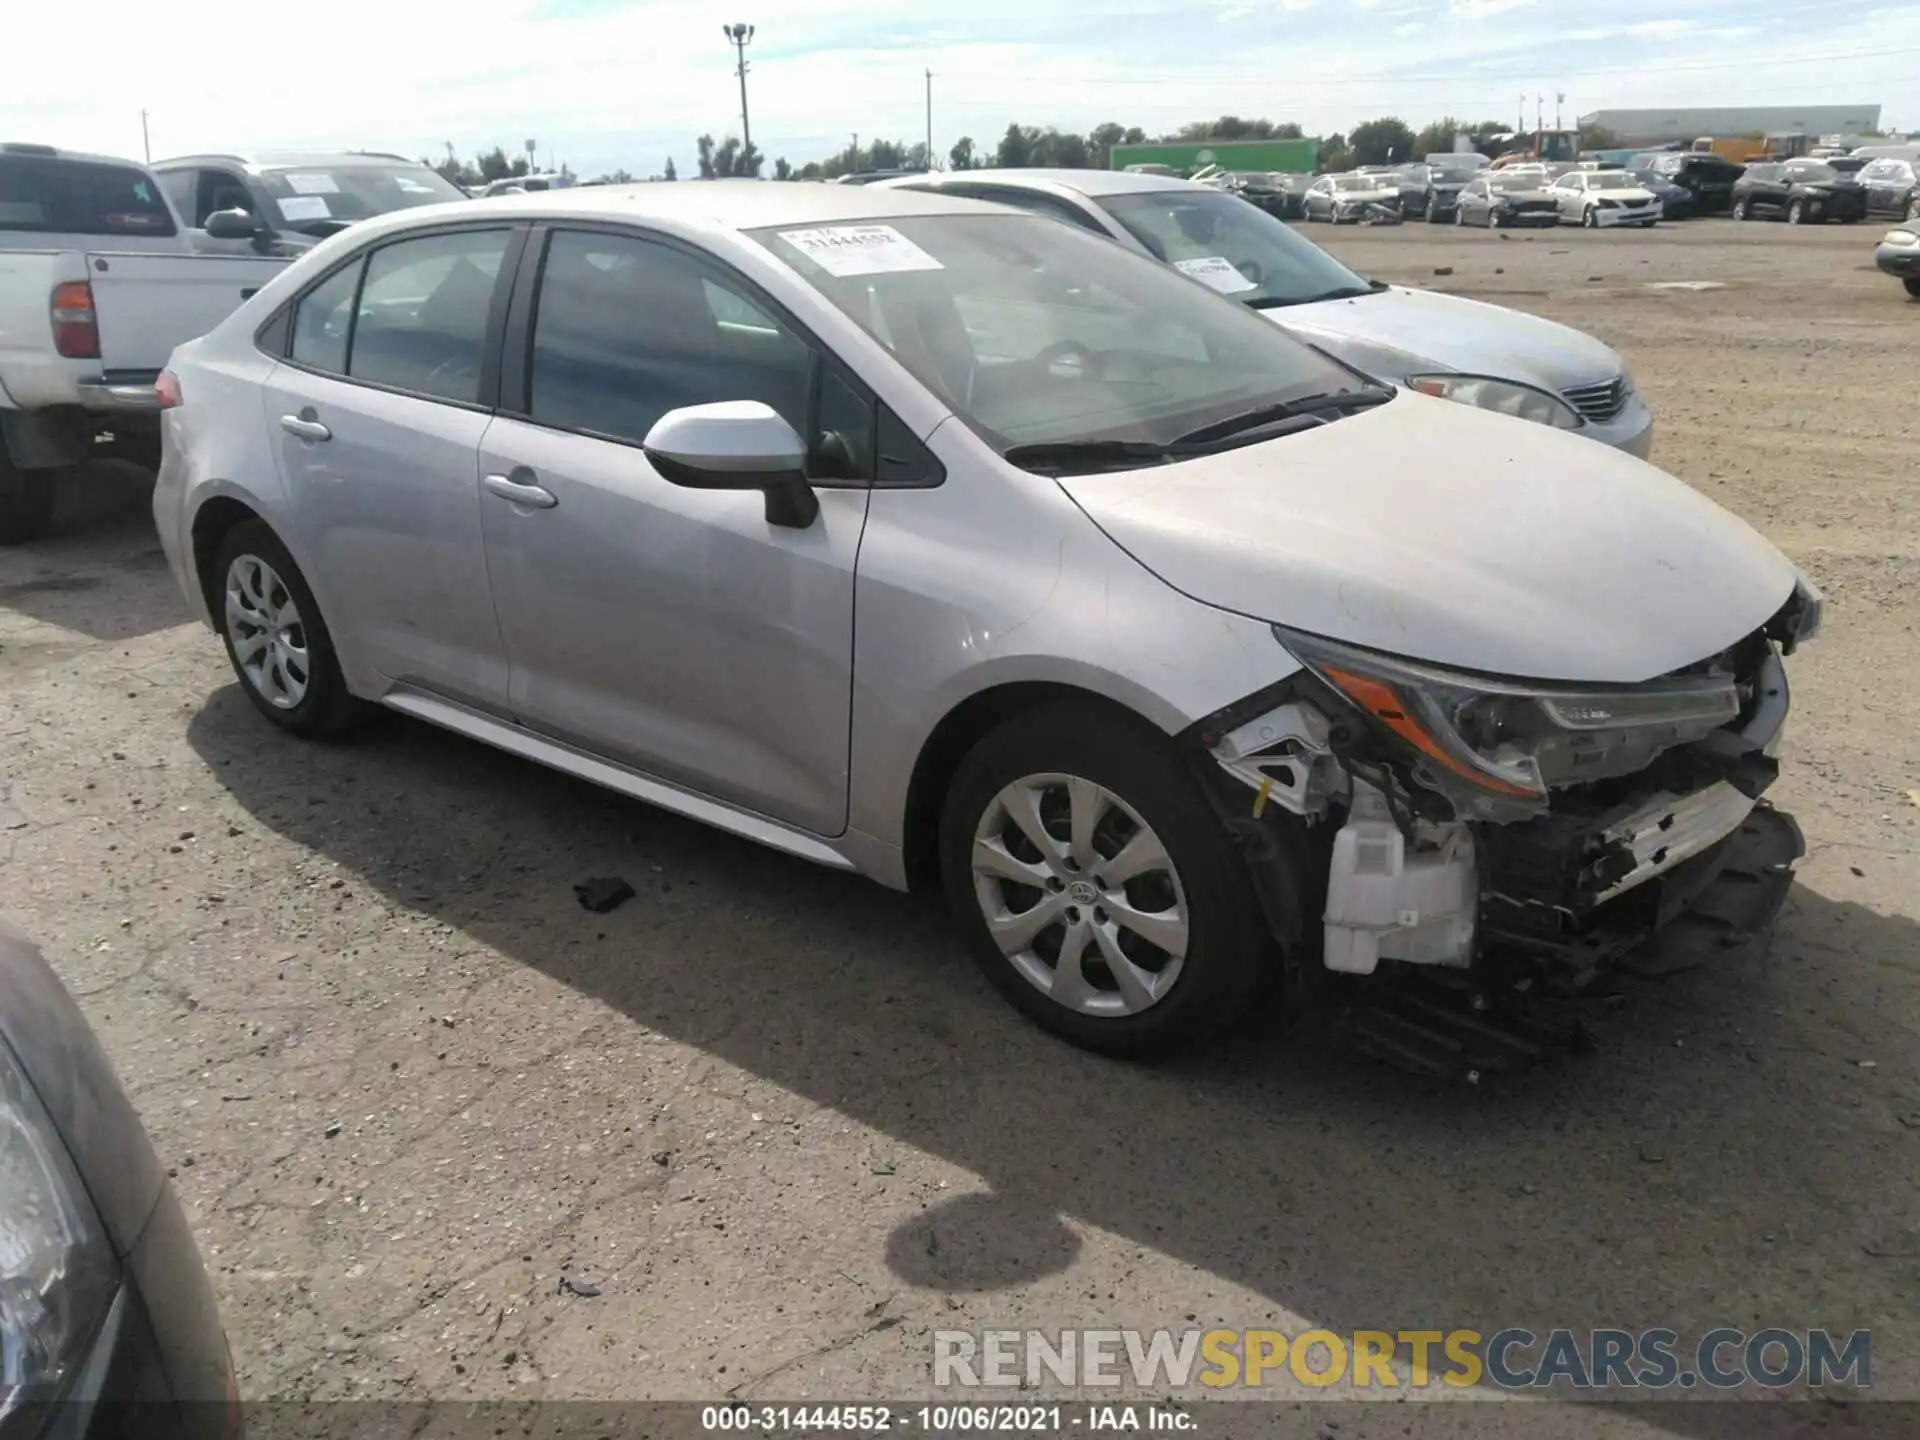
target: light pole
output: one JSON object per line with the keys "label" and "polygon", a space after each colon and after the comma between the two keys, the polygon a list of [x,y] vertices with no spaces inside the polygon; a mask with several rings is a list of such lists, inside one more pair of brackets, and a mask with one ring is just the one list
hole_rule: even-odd
{"label": "light pole", "polygon": [[748,65],[744,57],[744,50],[754,37],[755,27],[750,24],[735,23],[723,26],[723,32],[736,49],[743,132],[743,157],[751,148],[751,139],[746,80]]}

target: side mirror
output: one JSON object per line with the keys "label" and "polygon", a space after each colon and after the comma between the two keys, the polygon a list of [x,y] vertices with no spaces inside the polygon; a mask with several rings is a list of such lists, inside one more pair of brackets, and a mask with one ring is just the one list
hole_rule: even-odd
{"label": "side mirror", "polygon": [[211,212],[206,219],[205,231],[210,237],[225,240],[252,240],[261,232],[262,226],[255,217],[243,209],[233,208]]}
{"label": "side mirror", "polygon": [[764,498],[767,523],[798,529],[810,527],[819,513],[818,499],[806,478],[804,445],[790,424],[768,405],[757,401],[728,401],[679,408],[666,413],[649,429],[642,451],[665,480],[689,488],[762,491]]}

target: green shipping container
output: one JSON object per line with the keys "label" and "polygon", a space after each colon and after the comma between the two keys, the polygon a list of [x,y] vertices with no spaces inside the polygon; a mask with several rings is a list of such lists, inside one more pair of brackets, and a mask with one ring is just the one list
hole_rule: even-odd
{"label": "green shipping container", "polygon": [[1313,173],[1317,168],[1320,141],[1311,138],[1296,140],[1256,140],[1134,144],[1113,146],[1109,166],[1117,171],[1136,164],[1159,164],[1185,172],[1216,164],[1227,170],[1296,173]]}

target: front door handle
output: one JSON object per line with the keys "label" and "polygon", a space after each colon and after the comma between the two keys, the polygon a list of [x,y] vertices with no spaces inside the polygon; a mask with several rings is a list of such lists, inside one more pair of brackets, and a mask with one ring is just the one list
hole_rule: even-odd
{"label": "front door handle", "polygon": [[319,442],[330,440],[331,430],[317,418],[317,413],[309,406],[298,415],[284,415],[280,417],[280,424],[284,431],[304,440]]}
{"label": "front door handle", "polygon": [[543,487],[530,481],[533,472],[518,467],[513,474],[530,478],[526,483],[503,474],[487,474],[483,480],[484,488],[491,493],[518,505],[540,509],[551,509],[558,505],[557,497]]}

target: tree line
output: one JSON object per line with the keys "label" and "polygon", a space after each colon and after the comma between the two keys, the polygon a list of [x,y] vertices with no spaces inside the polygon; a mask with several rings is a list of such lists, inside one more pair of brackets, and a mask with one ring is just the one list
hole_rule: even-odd
{"label": "tree line", "polygon": [[[982,168],[1108,168],[1114,147],[1150,142],[1143,128],[1107,122],[1084,134],[1012,122],[991,148],[963,135],[947,150],[944,167],[955,171]],[[1499,153],[1499,138],[1513,131],[1502,121],[1463,122],[1449,115],[1416,130],[1397,117],[1377,118],[1319,140],[1316,169],[1327,173],[1363,165],[1396,163],[1454,149],[1456,135],[1465,135],[1473,149],[1490,156]],[[925,170],[933,167],[926,143],[876,139],[863,146],[855,135],[844,151],[795,167],[784,156],[774,159],[770,178],[777,180],[825,180],[872,170]],[[1227,115],[1211,121],[1194,122],[1153,139],[1166,143],[1305,139],[1299,124]],[[699,178],[766,178],[763,153],[737,136],[703,134],[696,139],[696,162]],[[460,161],[449,144],[444,161],[422,161],[454,183],[467,187],[530,172],[530,156],[508,156],[501,146],[479,154],[472,163]],[[621,168],[594,178],[601,183],[678,179],[675,161],[669,156],[661,172],[642,177]],[[1608,148],[1614,137],[1601,130],[1582,132],[1587,148]]]}

